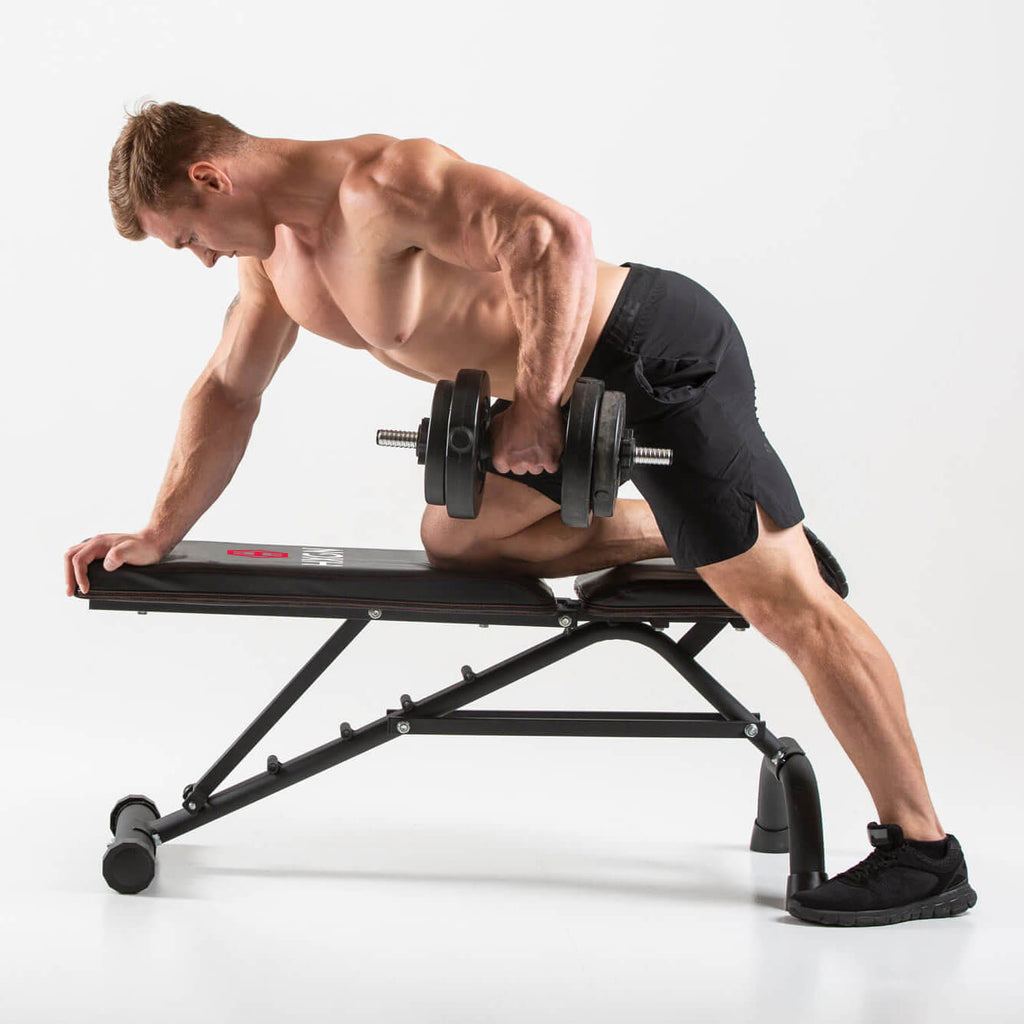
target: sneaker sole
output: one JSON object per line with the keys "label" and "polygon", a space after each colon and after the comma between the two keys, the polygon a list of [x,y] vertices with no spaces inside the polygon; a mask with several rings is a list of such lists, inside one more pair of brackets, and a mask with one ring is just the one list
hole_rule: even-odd
{"label": "sneaker sole", "polygon": [[977,894],[967,882],[937,896],[900,907],[875,910],[845,911],[823,910],[803,906],[795,897],[790,898],[786,908],[790,914],[800,919],[819,924],[837,926],[873,926],[894,924],[914,920],[952,917],[965,912],[977,903]]}

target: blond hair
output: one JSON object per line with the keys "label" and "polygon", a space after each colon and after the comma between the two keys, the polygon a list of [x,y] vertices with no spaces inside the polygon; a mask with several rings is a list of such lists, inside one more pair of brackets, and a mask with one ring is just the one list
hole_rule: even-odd
{"label": "blond hair", "polygon": [[170,102],[160,104],[148,100],[133,113],[127,113],[127,120],[113,148],[109,164],[108,187],[109,199],[117,232],[127,239],[138,240],[147,237],[138,219],[139,210],[144,207],[160,213],[190,200],[185,186],[188,166],[198,160],[235,153],[250,137],[226,119],[191,106]]}

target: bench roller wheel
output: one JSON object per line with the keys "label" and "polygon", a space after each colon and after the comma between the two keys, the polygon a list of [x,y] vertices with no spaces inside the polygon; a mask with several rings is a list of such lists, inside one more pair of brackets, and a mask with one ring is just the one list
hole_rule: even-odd
{"label": "bench roller wheel", "polygon": [[110,826],[114,838],[108,846],[103,858],[102,867],[103,877],[111,888],[122,894],[134,894],[142,891],[151,883],[155,875],[156,845],[151,829],[152,823],[160,817],[157,807],[149,798],[139,795],[130,795],[117,802],[111,813]]}

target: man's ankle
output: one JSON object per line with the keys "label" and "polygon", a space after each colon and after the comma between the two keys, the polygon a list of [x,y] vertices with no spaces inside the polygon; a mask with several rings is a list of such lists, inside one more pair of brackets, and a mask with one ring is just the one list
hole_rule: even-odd
{"label": "man's ankle", "polygon": [[909,841],[934,842],[945,840],[946,834],[936,818],[908,813],[892,813],[886,816],[880,815],[877,820],[883,823],[900,825],[904,838]]}

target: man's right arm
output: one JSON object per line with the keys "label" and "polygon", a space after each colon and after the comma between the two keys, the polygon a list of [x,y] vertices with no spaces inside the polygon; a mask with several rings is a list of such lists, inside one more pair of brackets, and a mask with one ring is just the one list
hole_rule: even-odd
{"label": "man's right arm", "polygon": [[165,552],[179,542],[228,485],[242,457],[260,408],[262,393],[294,343],[298,327],[283,310],[257,259],[247,258],[248,267],[240,267],[240,291],[228,309],[220,344],[186,397],[170,461],[146,531]]}
{"label": "man's right arm", "polygon": [[73,593],[76,581],[83,593],[88,591],[87,567],[90,562],[101,557],[109,570],[123,563],[148,564],[158,560],[180,541],[226,487],[241,460],[260,407],[262,393],[295,342],[298,326],[281,307],[272,285],[256,258],[239,259],[239,292],[229,307],[219,345],[185,398],[170,461],[148,525],[137,534],[101,534],[65,552],[65,574],[68,594]]}

